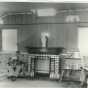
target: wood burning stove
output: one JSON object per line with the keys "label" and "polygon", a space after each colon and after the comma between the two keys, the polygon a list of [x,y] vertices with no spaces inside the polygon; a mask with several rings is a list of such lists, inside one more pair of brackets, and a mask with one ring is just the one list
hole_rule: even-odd
{"label": "wood burning stove", "polygon": [[64,48],[63,47],[55,48],[42,48],[38,47],[40,48],[32,47],[26,47],[27,50],[31,57],[31,64],[30,73],[33,75],[31,76],[35,78],[38,77],[39,78],[41,76],[45,78],[46,77],[48,77],[52,79],[59,79],[59,66],[60,68],[59,63],[60,63],[59,60],[59,54],[62,53]]}

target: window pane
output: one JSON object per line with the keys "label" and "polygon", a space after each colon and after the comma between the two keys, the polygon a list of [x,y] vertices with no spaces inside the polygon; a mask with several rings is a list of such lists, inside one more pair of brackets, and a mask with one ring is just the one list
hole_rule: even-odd
{"label": "window pane", "polygon": [[78,46],[80,51],[82,55],[88,55],[88,28],[79,28],[78,33]]}
{"label": "window pane", "polygon": [[11,29],[3,29],[2,32],[2,50],[7,51],[17,51],[17,30]]}

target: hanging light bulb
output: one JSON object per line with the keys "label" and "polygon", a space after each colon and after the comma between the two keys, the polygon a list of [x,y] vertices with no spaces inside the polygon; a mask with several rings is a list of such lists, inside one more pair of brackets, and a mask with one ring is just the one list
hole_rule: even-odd
{"label": "hanging light bulb", "polygon": [[[73,14],[72,12],[74,11],[71,10],[69,10],[69,15],[66,16],[65,22],[79,22],[80,20],[80,19],[79,15]],[[74,13],[75,13],[76,12],[74,12]]]}
{"label": "hanging light bulb", "polygon": [[68,15],[65,20],[65,22],[79,22],[80,20],[79,16],[77,15]]}

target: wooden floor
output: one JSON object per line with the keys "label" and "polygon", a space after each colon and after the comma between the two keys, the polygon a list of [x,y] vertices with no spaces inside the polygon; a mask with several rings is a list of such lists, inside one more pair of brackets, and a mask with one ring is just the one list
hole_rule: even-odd
{"label": "wooden floor", "polygon": [[21,79],[17,79],[17,80],[13,82],[10,80],[6,80],[0,81],[0,88],[80,88],[79,83],[75,82],[60,82],[56,81],[44,80],[31,80]]}

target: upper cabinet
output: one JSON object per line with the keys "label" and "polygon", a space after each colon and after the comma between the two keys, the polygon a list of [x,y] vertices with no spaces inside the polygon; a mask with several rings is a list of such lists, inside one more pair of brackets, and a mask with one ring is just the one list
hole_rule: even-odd
{"label": "upper cabinet", "polygon": [[5,17],[3,17],[3,23],[6,24],[30,24],[35,22],[35,14],[34,16],[31,12],[30,14],[26,13],[11,13],[13,14],[8,14],[7,16],[7,13]]}

